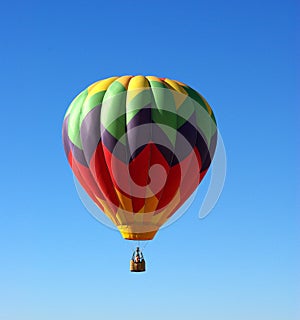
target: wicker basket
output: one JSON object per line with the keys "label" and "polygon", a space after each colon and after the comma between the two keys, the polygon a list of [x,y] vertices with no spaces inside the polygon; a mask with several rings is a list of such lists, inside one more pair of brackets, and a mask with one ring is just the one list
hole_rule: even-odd
{"label": "wicker basket", "polygon": [[146,269],[145,264],[145,260],[143,260],[140,262],[135,262],[132,260],[130,260],[130,271],[133,272],[144,272]]}

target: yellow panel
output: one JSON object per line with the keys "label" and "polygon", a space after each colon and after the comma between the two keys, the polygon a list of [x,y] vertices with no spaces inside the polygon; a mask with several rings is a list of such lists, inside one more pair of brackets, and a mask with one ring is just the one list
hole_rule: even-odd
{"label": "yellow panel", "polygon": [[124,210],[132,212],[133,210],[132,204],[132,200],[131,199],[127,197],[123,194],[116,188],[115,189],[116,193],[122,206],[122,207]]}
{"label": "yellow panel", "polygon": [[145,225],[138,226],[132,225],[134,226],[128,225],[119,225],[118,228],[123,237],[128,240],[152,240],[158,230],[158,227],[154,225],[145,226]]}
{"label": "yellow panel", "polygon": [[97,82],[88,87],[88,96],[90,96],[102,91],[106,91],[107,89],[110,85],[113,82],[117,79],[119,78],[117,77],[111,77]]}
{"label": "yellow panel", "polygon": [[202,95],[198,93],[204,102],[207,108],[209,114],[212,115],[212,110],[210,106],[206,100]]}
{"label": "yellow panel", "polygon": [[187,95],[187,93],[182,86],[181,86],[175,81],[169,79],[165,79],[164,82],[168,83],[173,89],[174,90],[183,94]]}
{"label": "yellow panel", "polygon": [[[143,211],[139,213],[136,213],[133,215],[134,219],[134,224],[142,224],[143,222],[143,215],[144,215]],[[140,209],[143,210],[143,209],[144,208]]]}
{"label": "yellow panel", "polygon": [[160,219],[161,221],[161,219],[163,215],[166,211],[166,209],[164,210],[163,211],[152,216],[151,221],[153,224],[157,224],[158,226]]}
{"label": "yellow panel", "polygon": [[120,232],[124,239],[129,240],[134,240],[141,241],[152,240],[157,232],[157,231],[142,233],[135,233],[123,231],[120,231]]}
{"label": "yellow panel", "polygon": [[117,224],[117,221],[114,213],[107,202],[107,201],[104,200],[99,198],[96,196],[95,196],[101,205],[103,206],[104,210],[104,214],[111,219],[114,224]]}
{"label": "yellow panel", "polygon": [[123,225],[128,224],[133,224],[134,220],[134,214],[131,212],[125,210],[121,208],[119,208],[117,212],[116,216],[119,222],[119,224]]}
{"label": "yellow panel", "polygon": [[155,195],[151,189],[150,190],[149,186],[146,187],[145,198],[150,198],[154,196],[155,196]]}
{"label": "yellow panel", "polygon": [[149,84],[147,79],[143,76],[134,76],[130,81],[127,90],[128,90],[127,97],[127,103],[131,101],[136,96],[143,91],[149,89]]}
{"label": "yellow panel", "polygon": [[152,222],[152,218],[154,213],[148,212],[149,213],[144,213],[143,216],[143,223],[146,224],[151,224]]}
{"label": "yellow panel", "polygon": [[180,85],[181,86],[189,87],[186,85],[186,84],[177,80],[172,80],[174,81]]}
{"label": "yellow panel", "polygon": [[117,82],[121,83],[124,87],[125,88],[127,89],[129,83],[133,76],[121,76],[121,77],[117,79]]}
{"label": "yellow panel", "polygon": [[151,222],[156,225],[161,226],[166,222],[167,218],[170,214],[176,207],[179,204],[180,200],[180,191],[178,191],[172,200],[166,207],[164,210],[157,214],[152,216]]}
{"label": "yellow panel", "polygon": [[150,81],[155,81],[163,83],[163,82],[160,78],[153,76],[146,76],[146,78]]}
{"label": "yellow panel", "polygon": [[128,211],[124,211],[125,216],[127,221],[127,224],[133,224],[134,220],[134,215],[133,213]]}
{"label": "yellow panel", "polygon": [[127,223],[126,218],[122,209],[119,209],[116,214],[116,217],[119,225],[122,225]]}
{"label": "yellow panel", "polygon": [[[158,205],[159,201],[156,196],[149,197],[147,194],[145,201],[144,212],[147,213],[151,212],[155,212],[156,209]],[[147,189],[149,189],[148,187]]]}
{"label": "yellow panel", "polygon": [[147,224],[151,223],[151,219],[156,209],[159,202],[159,201],[156,196],[152,195],[154,194],[148,186],[146,190],[145,201],[145,205],[140,209],[138,213],[134,214],[134,222]]}
{"label": "yellow panel", "polygon": [[187,95],[179,93],[176,90],[175,92],[172,90],[173,95],[176,108],[176,110],[178,110],[182,104],[187,98]]}
{"label": "yellow panel", "polygon": [[136,76],[132,78],[130,82],[129,89],[133,90],[141,88],[145,88],[149,87],[149,84],[147,80],[144,76]]}

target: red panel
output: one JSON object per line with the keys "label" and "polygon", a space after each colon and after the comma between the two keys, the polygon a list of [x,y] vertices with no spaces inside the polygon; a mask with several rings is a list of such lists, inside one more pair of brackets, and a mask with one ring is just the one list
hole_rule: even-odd
{"label": "red panel", "polygon": [[115,212],[120,205],[119,200],[116,194],[107,165],[105,159],[103,151],[103,146],[101,142],[97,146],[96,150],[91,159],[89,167],[92,174],[99,188],[103,193],[104,196],[107,201],[111,202],[111,206],[115,206],[114,210]]}
{"label": "red panel", "polygon": [[88,168],[79,163],[73,156],[71,150],[68,157],[68,159],[73,173],[83,188],[94,202],[97,205],[103,210],[103,206],[101,204],[94,195],[101,199],[105,199],[103,195],[97,186]]}

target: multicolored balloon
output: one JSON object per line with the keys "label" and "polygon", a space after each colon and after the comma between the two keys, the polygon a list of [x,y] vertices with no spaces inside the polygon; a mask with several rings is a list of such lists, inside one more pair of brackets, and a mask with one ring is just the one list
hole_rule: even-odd
{"label": "multicolored balloon", "polygon": [[131,240],[152,240],[159,228],[179,209],[197,187],[207,172],[215,152],[217,137],[216,121],[211,108],[205,99],[197,92],[188,86],[178,81],[150,76],[122,76],[113,77],[96,82],[80,93],[72,102],[66,113],[63,124],[63,142],[67,158],[74,174],[84,189],[97,206],[104,212],[118,228],[124,238]]}

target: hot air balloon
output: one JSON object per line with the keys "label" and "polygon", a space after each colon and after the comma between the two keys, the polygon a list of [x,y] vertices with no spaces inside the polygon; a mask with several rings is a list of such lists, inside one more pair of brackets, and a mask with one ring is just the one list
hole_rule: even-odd
{"label": "hot air balloon", "polygon": [[[209,168],[216,148],[217,134],[216,122],[212,109],[204,98],[196,91],[182,82],[153,76],[122,76],[108,78],[94,83],[80,93],[72,102],[65,115],[62,133],[65,152],[74,175],[88,195],[99,208],[118,228],[124,239],[131,240],[152,240],[159,229],[182,205],[190,196],[202,180]],[[145,271],[144,259],[138,247],[131,261],[131,271]]]}

